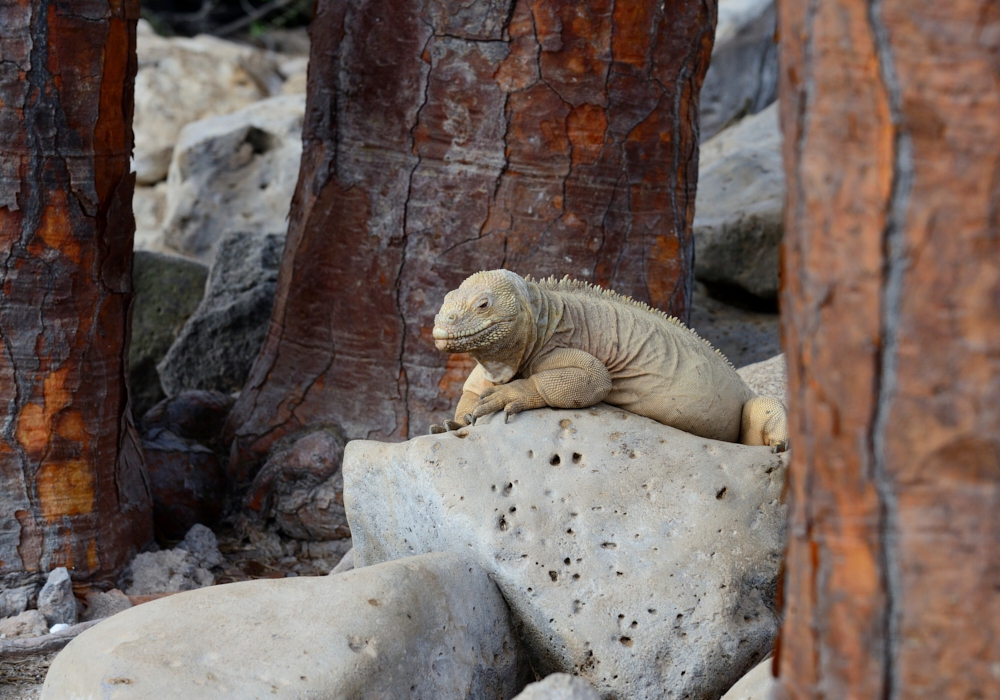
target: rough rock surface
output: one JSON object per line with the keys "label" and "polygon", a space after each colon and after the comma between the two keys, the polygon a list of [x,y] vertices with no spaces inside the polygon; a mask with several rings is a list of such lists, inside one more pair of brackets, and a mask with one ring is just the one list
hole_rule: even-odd
{"label": "rough rock surface", "polygon": [[78,614],[76,600],[74,596],[72,580],[66,567],[57,567],[50,572],[46,581],[38,595],[37,607],[50,627],[56,624],[63,624],[72,625],[76,623]]}
{"label": "rough rock surface", "polygon": [[777,96],[778,63],[777,56],[775,0],[720,0],[718,4],[718,18],[711,62],[700,95],[700,127],[702,140],[708,139],[741,117],[759,112],[775,100]]}
{"label": "rough rock surface", "polygon": [[199,442],[213,448],[222,448],[223,444],[219,441],[220,433],[234,401],[233,397],[228,394],[216,391],[189,390],[180,392],[156,405],[142,417],[141,428],[147,435],[154,433],[157,429],[169,430],[179,436]]}
{"label": "rough rock surface", "polygon": [[182,537],[196,523],[215,524],[221,514],[227,477],[217,454],[199,442],[179,436],[168,430],[157,429],[142,439],[142,443],[153,501],[153,520],[157,538],[172,540]]}
{"label": "rough rock surface", "polygon": [[203,524],[197,524],[192,526],[183,539],[176,547],[188,551],[197,561],[199,565],[207,569],[219,566],[224,563],[224,559],[219,549],[218,540],[214,532]]}
{"label": "rough rock surface", "polygon": [[287,447],[276,449],[255,478],[246,498],[248,509],[264,520],[273,519],[278,529],[289,537],[306,540],[331,540],[349,537],[350,531],[343,503],[343,477],[340,470],[343,452],[343,438],[335,431],[316,430],[288,441]]}
{"label": "rough rock surface", "polygon": [[787,399],[787,368],[784,354],[780,354],[767,360],[739,368],[737,372],[752,390],[759,395],[774,396]]}
{"label": "rough rock surface", "polygon": [[139,184],[155,183],[165,178],[178,134],[185,124],[208,117],[230,113],[264,98],[280,89],[281,82],[273,56],[252,47],[205,36],[190,38],[165,38],[156,35],[146,22],[140,21],[137,36],[138,71],[135,82],[135,147],[133,162]]}
{"label": "rough rock surface", "polygon": [[87,606],[81,617],[81,621],[97,620],[106,618],[132,607],[132,603],[126,595],[119,589],[113,589],[106,592],[91,592],[86,597]]}
{"label": "rough rock surface", "polygon": [[199,566],[198,559],[185,549],[175,549],[147,552],[138,554],[123,571],[119,579],[119,587],[128,595],[144,595],[185,591],[211,586],[214,582],[214,577],[210,571]]}
{"label": "rough rock surface", "polygon": [[762,298],[774,299],[777,295],[779,279],[779,249],[782,237],[785,184],[781,150],[782,138],[778,122],[778,104],[774,105],[724,131],[702,145],[694,227],[696,253],[695,274],[700,281],[734,285]]}
{"label": "rough rock surface", "polygon": [[278,698],[433,698],[437,700],[502,700],[514,696],[524,684],[524,656],[511,625],[506,604],[484,571],[463,557],[445,553],[412,558],[331,577],[310,577],[237,583],[172,596],[130,609],[81,634],[53,661],[41,698],[103,697],[110,686],[117,700],[173,698],[198,699],[269,697]]}
{"label": "rough rock surface", "polygon": [[341,558],[340,562],[330,570],[329,575],[333,575],[347,572],[353,570],[355,567],[353,547]]}
{"label": "rough rock surface", "polygon": [[205,296],[198,308],[190,318],[158,367],[163,388],[171,397],[185,390],[215,390],[228,393],[240,390],[264,339],[271,313],[284,240],[284,235],[246,232],[228,234],[220,243],[219,255],[212,267]]}
{"label": "rough rock surface", "polygon": [[711,297],[703,284],[696,282],[690,326],[728,358],[735,368],[766,360],[780,353],[780,318],[777,312],[753,310],[732,305]]}
{"label": "rough rock surface", "polygon": [[154,185],[148,186],[136,186],[133,196],[132,204],[136,223],[136,230],[133,244],[134,250],[148,250],[156,252],[173,252],[166,245],[163,239],[163,222],[166,210],[167,183],[163,181]]}
{"label": "rough rock surface", "polygon": [[777,685],[772,671],[773,659],[767,658],[752,669],[746,674],[723,696],[721,700],[776,700],[774,695]]}
{"label": "rough rock surface", "polygon": [[129,386],[134,416],[141,416],[165,396],[156,367],[177,337],[185,322],[197,308],[204,295],[208,269],[206,265],[180,256],[148,251],[136,251],[133,264],[133,286],[135,293],[132,322],[132,339],[129,348]]}
{"label": "rough rock surface", "polygon": [[178,137],[168,177],[167,207],[164,223],[165,245],[209,263],[213,260],[220,237],[231,231],[247,231],[267,233],[285,232],[293,192],[297,181],[302,149],[302,128],[305,95],[289,95],[263,100],[231,114],[198,121],[185,126]]}
{"label": "rough rock surface", "polygon": [[605,698],[661,698],[667,692],[694,700],[717,698],[771,649],[777,628],[774,595],[784,544],[785,507],[780,501],[787,458],[767,449],[703,439],[605,405],[577,411],[532,410],[513,417],[507,425],[495,415],[470,428],[395,444],[356,440],[347,444],[344,461],[345,497],[358,566],[430,551],[458,551],[477,560],[497,582],[522,630],[538,672],[575,672],[592,683]]}
{"label": "rough rock surface", "polygon": [[563,673],[556,673],[548,676],[542,680],[528,685],[514,700],[600,700],[600,696],[591,684],[581,678]]}
{"label": "rough rock surface", "polygon": [[30,572],[11,572],[0,579],[0,618],[15,616],[25,611],[32,600],[37,594],[44,582],[44,578],[40,573]]}
{"label": "rough rock surface", "polygon": [[27,610],[15,616],[0,619],[0,638],[8,639],[41,636],[47,634],[49,627],[43,614],[37,610]]}

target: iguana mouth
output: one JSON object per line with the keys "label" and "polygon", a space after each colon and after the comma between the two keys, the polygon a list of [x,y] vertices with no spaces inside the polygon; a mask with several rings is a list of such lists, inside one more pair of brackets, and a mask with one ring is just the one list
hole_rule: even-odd
{"label": "iguana mouth", "polygon": [[441,327],[435,326],[433,330],[433,336],[435,340],[458,340],[472,337],[479,334],[495,325],[493,322],[486,322],[486,323],[472,329],[460,331],[448,331]]}

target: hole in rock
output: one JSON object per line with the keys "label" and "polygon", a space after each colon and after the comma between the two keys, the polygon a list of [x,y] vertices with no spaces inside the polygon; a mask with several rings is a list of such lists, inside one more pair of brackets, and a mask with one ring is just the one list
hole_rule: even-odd
{"label": "hole in rock", "polygon": [[507,530],[507,523],[504,517],[505,516],[501,516],[499,520],[499,528],[502,532]]}
{"label": "hole in rock", "polygon": [[651,608],[647,610],[649,614],[654,614],[656,613],[656,609],[655,608]]}
{"label": "hole in rock", "polygon": [[460,430],[455,433],[458,438],[464,438],[468,436],[469,432],[466,430]]}
{"label": "hole in rock", "polygon": [[637,621],[632,621],[630,627],[634,629],[638,627],[638,625]]}
{"label": "hole in rock", "polygon": [[572,422],[568,419],[562,419],[560,422],[560,427],[564,429],[566,429],[570,427]]}
{"label": "hole in rock", "polygon": [[726,494],[727,490],[727,487],[723,486],[716,494],[716,499],[720,500],[724,498]]}
{"label": "hole in rock", "polygon": [[581,463],[580,462],[582,458],[582,454],[574,452],[572,455],[572,462],[575,464]]}
{"label": "hole in rock", "polygon": [[624,636],[620,638],[621,645],[622,644],[627,647],[631,647],[633,644],[633,642],[631,638],[626,636]]}
{"label": "hole in rock", "polygon": [[601,546],[606,549],[616,549],[618,545],[612,542],[604,542]]}
{"label": "hole in rock", "polygon": [[551,571],[548,572],[550,579],[554,582],[558,581],[558,576],[556,571],[549,570]]}
{"label": "hole in rock", "polygon": [[554,466],[556,466],[560,464],[561,460],[558,454],[552,456],[550,460],[550,464]]}
{"label": "hole in rock", "polygon": [[580,578],[580,574],[573,574],[572,578],[575,580],[577,580]]}
{"label": "hole in rock", "polygon": [[533,450],[529,450],[528,453],[528,457],[530,458],[534,458],[534,454]]}
{"label": "hole in rock", "polygon": [[255,127],[251,127],[248,131],[245,140],[251,147],[254,154],[263,154],[275,148],[277,144],[277,140],[274,135]]}
{"label": "hole in rock", "polygon": [[509,510],[510,513],[515,513],[517,508],[512,506]]}
{"label": "hole in rock", "polygon": [[509,483],[504,487],[502,492],[505,497],[509,496],[511,492],[513,487],[513,483]]}

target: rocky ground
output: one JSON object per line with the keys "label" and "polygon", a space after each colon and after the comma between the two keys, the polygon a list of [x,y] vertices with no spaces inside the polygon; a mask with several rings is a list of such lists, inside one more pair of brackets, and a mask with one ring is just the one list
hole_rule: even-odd
{"label": "rocky ground", "polygon": [[[270,315],[290,201],[298,172],[308,47],[303,32],[286,32],[263,48],[204,36],[166,39],[141,22],[135,117],[136,298],[130,359],[132,399],[153,483],[159,551],[141,553],[119,581],[119,592],[73,610],[66,625],[134,608],[180,591],[255,580],[315,577],[351,568],[354,554],[344,506],[343,437],[319,430],[275,449],[243,503],[224,505],[226,451],[218,438],[222,423],[260,347]],[[725,354],[759,392],[781,394],[785,389],[780,347],[776,300],[783,183],[775,99],[774,9],[771,0],[721,0],[716,49],[702,95],[702,155],[695,232],[698,267],[690,325]],[[582,672],[597,648],[576,657],[564,648],[582,649],[565,619],[562,599],[515,595],[512,580],[530,592],[540,584],[494,567],[491,558],[471,557],[468,572],[487,571],[516,610],[512,625],[533,628],[532,654],[550,659],[546,670]],[[733,671],[706,670],[714,653],[694,642],[716,623],[649,621],[637,612],[599,649],[606,667],[626,667],[656,645],[628,630],[652,625],[660,642],[680,634],[689,638],[677,651],[702,680],[709,674],[723,690],[735,680]],[[0,637],[0,700],[40,697],[40,685],[56,652],[25,650],[25,640],[43,646],[56,616],[36,614],[17,639]],[[707,506],[746,508],[753,524],[770,519],[756,563],[763,573],[755,581],[735,583],[725,567],[718,568],[721,584],[768,594],[781,506],[765,494],[774,478],[746,485],[756,504],[726,502],[713,483]],[[774,623],[764,604],[745,614],[760,623],[753,633],[732,633],[721,646],[740,649],[741,670],[767,654]],[[524,691],[522,698],[594,698],[594,688],[576,678],[557,673]],[[366,531],[359,551],[366,565],[434,549],[412,540],[395,554]],[[41,608],[44,579],[24,583],[19,596],[0,598],[7,621],[23,609]],[[538,572],[541,584],[572,583],[574,563],[566,563]],[[513,640],[511,656],[494,670],[510,682],[523,671]],[[602,693],[617,692],[618,675],[590,676]],[[608,524],[591,526],[595,548],[602,557],[610,551],[599,531]],[[566,643],[554,652],[537,641],[550,634]],[[201,530],[188,534],[198,521],[213,524],[214,542]],[[718,598],[715,619],[733,610]],[[433,578],[436,564],[430,562],[419,574]],[[400,499],[434,497],[430,491],[419,496],[402,491]],[[602,468],[613,472],[616,458],[608,455]],[[585,578],[599,582],[606,572],[593,570]],[[448,528],[443,514],[434,531]],[[388,576],[410,576],[394,568]]]}

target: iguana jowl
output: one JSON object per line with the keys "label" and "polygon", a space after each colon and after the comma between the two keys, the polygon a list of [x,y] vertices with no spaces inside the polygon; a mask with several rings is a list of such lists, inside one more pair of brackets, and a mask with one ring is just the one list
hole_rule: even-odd
{"label": "iguana jowl", "polygon": [[549,279],[534,281],[503,269],[475,273],[446,296],[432,331],[437,349],[451,353],[467,352],[479,363],[467,380],[453,421],[431,427],[433,433],[465,426],[479,417],[503,410],[506,416],[537,407],[582,408],[602,401],[699,436],[750,445],[768,445],[778,451],[787,447],[787,417],[783,403],[775,397],[756,397],[725,358],[680,321],[632,299],[581,281]]}

